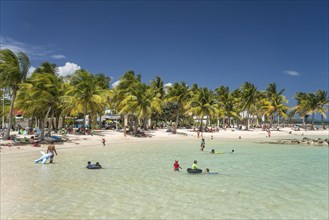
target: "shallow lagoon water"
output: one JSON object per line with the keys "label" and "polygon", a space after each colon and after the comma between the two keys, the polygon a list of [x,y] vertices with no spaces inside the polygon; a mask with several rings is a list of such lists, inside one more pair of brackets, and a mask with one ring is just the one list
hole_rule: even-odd
{"label": "shallow lagoon water", "polygon": [[[146,141],[143,143],[109,144],[105,147],[96,146],[84,148],[58,149],[59,156],[55,158],[55,163],[42,165],[33,163],[41,154],[35,152],[1,156],[1,219],[196,219],[328,219],[328,147],[264,144],[251,140],[235,140],[207,141],[204,153],[199,150],[199,141],[195,140],[178,141],[168,140],[162,142]],[[198,166],[203,169],[209,168],[211,172],[219,172],[213,175],[203,174],[194,175],[186,173],[186,169],[192,165],[193,160],[198,160]],[[100,162],[105,169],[93,170],[84,169],[88,160]],[[172,172],[173,161],[178,159],[183,170],[179,172]],[[212,148],[225,154],[209,154]],[[237,153],[231,154],[232,148]]]}

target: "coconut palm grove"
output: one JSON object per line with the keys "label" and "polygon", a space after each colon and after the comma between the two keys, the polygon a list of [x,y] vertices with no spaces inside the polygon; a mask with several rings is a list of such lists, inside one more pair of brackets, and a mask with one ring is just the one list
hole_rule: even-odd
{"label": "coconut palm grove", "polygon": [[[91,129],[102,129],[101,121],[96,119],[105,114],[105,110],[111,110],[112,114],[117,114],[121,116],[120,125],[124,130],[124,136],[128,132],[134,136],[136,135],[139,127],[146,129],[158,127],[164,125],[172,125],[172,132],[176,133],[177,127],[186,127],[197,126],[202,132],[210,126],[229,127],[239,127],[243,125],[246,130],[251,127],[260,126],[265,123],[271,126],[298,123],[302,122],[304,129],[315,129],[314,124],[316,117],[320,118],[321,126],[325,129],[325,121],[328,110],[329,98],[326,90],[317,90],[312,93],[308,93],[296,91],[294,98],[298,104],[289,107],[288,100],[284,94],[285,88],[277,88],[276,82],[268,82],[266,90],[260,90],[251,82],[245,82],[238,88],[233,89],[221,84],[216,89],[212,90],[206,87],[200,87],[196,84],[189,85],[184,82],[176,82],[165,86],[161,77],[157,76],[147,84],[142,81],[142,74],[136,74],[133,70],[123,73],[117,86],[110,88],[111,78],[101,73],[94,74],[82,69],[69,76],[59,76],[56,64],[44,62],[28,77],[27,73],[30,66],[29,57],[22,52],[15,53],[9,49],[2,49],[0,53],[0,85],[3,108],[0,109],[0,115],[4,120],[6,129],[3,133],[4,139],[10,138],[10,128],[15,129],[15,111],[22,112],[24,118],[29,120],[29,127],[40,127],[42,139],[46,131],[58,131],[74,124],[73,119],[82,119],[85,126]],[[89,120],[85,121],[88,115]]]}

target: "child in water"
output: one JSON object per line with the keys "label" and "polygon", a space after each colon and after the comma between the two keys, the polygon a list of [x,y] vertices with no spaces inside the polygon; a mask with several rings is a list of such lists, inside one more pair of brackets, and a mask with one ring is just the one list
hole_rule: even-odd
{"label": "child in water", "polygon": [[206,139],[202,138],[201,144],[200,148],[201,146],[201,151],[203,151],[205,147],[205,140]]}
{"label": "child in water", "polygon": [[173,166],[174,171],[179,171],[179,169],[182,169],[177,160],[175,160],[175,162]]}
{"label": "child in water", "polygon": [[207,167],[206,170],[204,173],[206,174],[218,174],[218,172],[212,172],[210,173],[210,171]]}

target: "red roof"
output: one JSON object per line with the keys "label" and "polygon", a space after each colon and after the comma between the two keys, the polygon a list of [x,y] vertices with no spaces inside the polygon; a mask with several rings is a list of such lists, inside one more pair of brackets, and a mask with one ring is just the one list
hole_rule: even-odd
{"label": "red roof", "polygon": [[13,111],[13,115],[23,115],[23,111],[14,109]]}

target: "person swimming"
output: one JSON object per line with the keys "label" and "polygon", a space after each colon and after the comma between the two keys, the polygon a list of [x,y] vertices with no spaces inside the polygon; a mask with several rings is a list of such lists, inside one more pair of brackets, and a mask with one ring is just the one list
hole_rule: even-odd
{"label": "person swimming", "polygon": [[215,154],[215,150],[213,148],[210,153]]}
{"label": "person swimming", "polygon": [[210,171],[207,167],[205,173],[206,174],[218,174],[218,172],[210,172]]}
{"label": "person swimming", "polygon": [[234,153],[235,151],[236,150],[232,149],[231,153]]}

